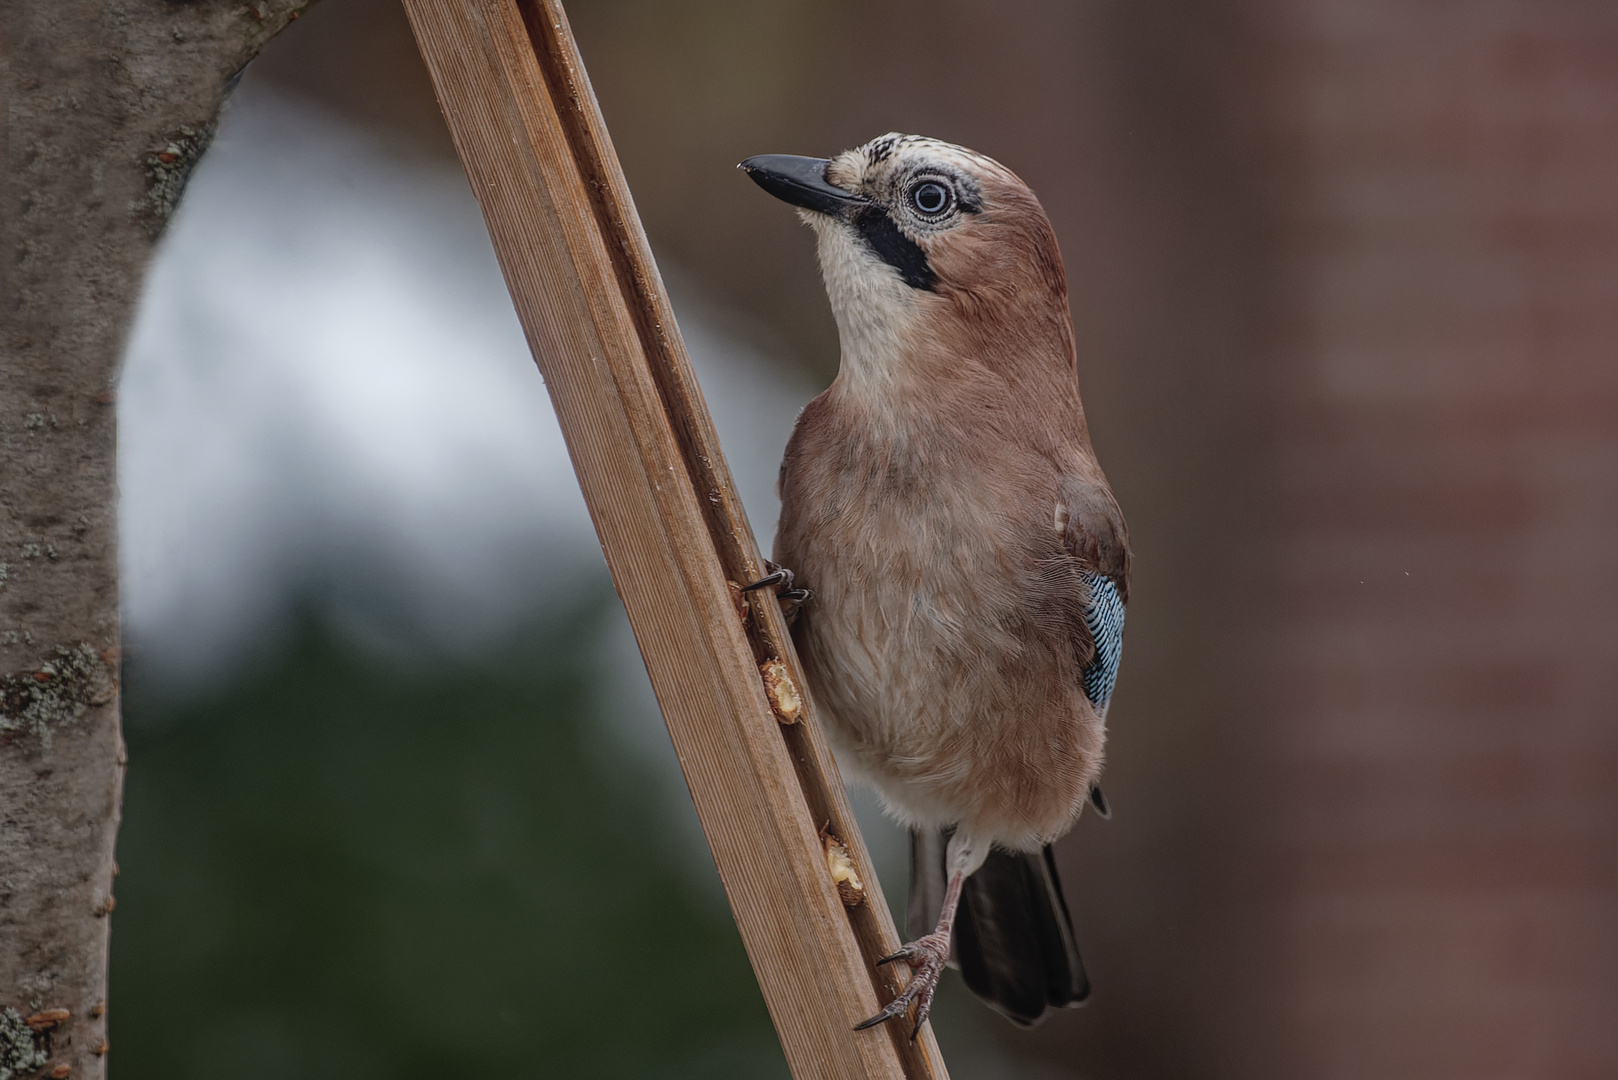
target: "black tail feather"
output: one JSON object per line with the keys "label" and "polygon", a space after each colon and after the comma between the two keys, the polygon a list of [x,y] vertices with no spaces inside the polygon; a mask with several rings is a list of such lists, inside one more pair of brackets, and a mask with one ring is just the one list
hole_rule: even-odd
{"label": "black tail feather", "polygon": [[[1074,937],[1049,845],[1038,853],[991,852],[983,866],[965,881],[955,927],[953,955],[970,990],[1018,1025],[1031,1026],[1039,1022],[1048,1008],[1077,1005],[1089,996],[1089,984]],[[933,930],[943,900],[947,834],[911,832],[911,894],[907,914],[909,936],[913,939]]]}
{"label": "black tail feather", "polygon": [[1089,789],[1088,797],[1091,804],[1101,818],[1110,820],[1111,816],[1110,806],[1102,790],[1098,784],[1092,784]]}

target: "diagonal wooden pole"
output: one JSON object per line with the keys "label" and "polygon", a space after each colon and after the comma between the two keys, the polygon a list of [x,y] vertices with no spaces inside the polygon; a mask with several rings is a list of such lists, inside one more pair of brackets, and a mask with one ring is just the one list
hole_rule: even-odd
{"label": "diagonal wooden pole", "polygon": [[[853,1026],[900,990],[904,973],[872,964],[900,944],[820,728],[777,603],[765,590],[740,602],[733,583],[758,579],[763,567],[559,0],[403,0],[462,161],[480,203],[520,319],[546,382],[619,594],[628,612],[733,912],[795,1078],[944,1079],[947,1075],[929,1029],[912,1045],[900,1023],[856,1033]],[[847,907],[829,864],[827,835],[842,842],[865,894]],[[792,714],[791,688],[802,698],[797,722],[782,722],[776,713]]]}

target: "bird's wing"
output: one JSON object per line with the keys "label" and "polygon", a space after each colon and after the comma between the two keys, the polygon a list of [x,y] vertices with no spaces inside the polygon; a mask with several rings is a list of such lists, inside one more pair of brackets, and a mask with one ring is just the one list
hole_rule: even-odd
{"label": "bird's wing", "polygon": [[1105,576],[1112,581],[1121,602],[1127,603],[1131,560],[1127,532],[1121,512],[1106,485],[1077,479],[1068,479],[1061,484],[1056,505],[1056,526],[1068,554],[1079,561],[1085,572]]}
{"label": "bird's wing", "polygon": [[1085,582],[1089,588],[1089,598],[1083,610],[1084,620],[1093,644],[1091,663],[1083,670],[1083,685],[1086,696],[1103,717],[1113,691],[1120,661],[1125,617],[1124,603],[1111,577],[1087,572]]}
{"label": "bird's wing", "polygon": [[1086,640],[1077,641],[1078,654],[1084,658],[1083,688],[1092,705],[1104,716],[1115,684],[1121,653],[1130,571],[1130,555],[1126,529],[1118,506],[1105,486],[1076,480],[1064,484],[1058,498],[1054,521],[1068,555],[1076,560],[1085,588],[1082,612]]}

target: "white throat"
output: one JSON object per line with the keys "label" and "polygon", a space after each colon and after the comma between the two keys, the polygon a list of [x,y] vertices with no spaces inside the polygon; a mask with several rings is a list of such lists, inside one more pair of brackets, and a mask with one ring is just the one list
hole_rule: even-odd
{"label": "white throat", "polygon": [[876,404],[890,400],[905,380],[904,346],[911,338],[921,311],[915,291],[903,282],[898,273],[867,247],[846,225],[818,213],[800,212],[817,234],[819,259],[827,293],[839,330],[842,357],[837,381],[855,399]]}

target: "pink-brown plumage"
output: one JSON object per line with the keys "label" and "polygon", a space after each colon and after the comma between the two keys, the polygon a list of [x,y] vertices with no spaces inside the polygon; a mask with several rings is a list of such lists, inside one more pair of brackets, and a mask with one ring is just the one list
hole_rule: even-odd
{"label": "pink-brown plumage", "polygon": [[[1128,592],[1129,552],[1124,522],[1092,450],[1080,399],[1064,272],[1053,229],[1036,197],[1012,172],[982,155],[930,139],[890,134],[830,160],[757,157],[743,164],[765,188],[794,204],[818,236],[820,261],[843,346],[838,378],[799,417],[780,471],[782,510],[773,557],[813,593],[794,630],[840,763],[914,831],[913,865],[912,904],[937,929],[919,936],[901,955],[918,973],[909,990],[866,1024],[899,1015],[914,1000],[920,1024],[951,946],[957,903],[976,972],[966,973],[975,990],[1014,1020],[1035,1023],[1048,1006],[1080,1002],[1089,991],[1046,846],[1069,829],[1089,799],[1102,766],[1105,717]],[[1031,853],[988,863],[994,850]],[[1111,635],[1105,657],[1093,627]]]}
{"label": "pink-brown plumage", "polygon": [[[982,190],[982,211],[946,233],[917,239],[938,276],[936,292],[909,290],[906,309],[894,314],[911,328],[885,356],[845,356],[843,372],[799,417],[781,469],[782,512],[773,556],[816,595],[797,625],[802,650],[844,768],[873,785],[896,816],[916,826],[961,825],[991,843],[1028,851],[1057,838],[1072,824],[1102,766],[1103,722],[1080,688],[1090,642],[1081,614],[1085,565],[1128,581],[1128,552],[1123,523],[1091,449],[1079,394],[1063,270],[1054,233],[1034,194],[1007,169],[971,155]],[[844,186],[861,174],[850,153],[827,167],[827,178]],[[857,373],[873,363],[883,366],[882,379]]]}

